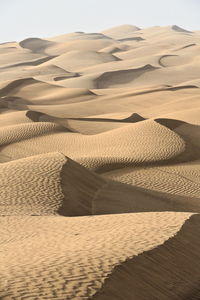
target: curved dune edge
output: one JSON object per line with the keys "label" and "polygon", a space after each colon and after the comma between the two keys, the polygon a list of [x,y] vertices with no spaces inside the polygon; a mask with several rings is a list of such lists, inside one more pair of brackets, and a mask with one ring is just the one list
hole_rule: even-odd
{"label": "curved dune edge", "polygon": [[67,158],[63,155],[59,153],[50,153],[48,154],[35,156],[6,163],[0,165],[0,174],[2,183],[0,187],[1,191],[1,196],[0,215],[44,215],[55,215],[61,206],[64,197],[60,183],[60,173],[64,164],[67,162]]}
{"label": "curved dune edge", "polygon": [[[127,126],[94,135],[84,135],[77,133],[70,134],[54,123],[39,122],[17,125],[21,128],[20,139],[16,142],[12,143],[1,149],[1,155],[5,154],[9,156],[12,160],[39,154],[59,151],[69,157],[94,170],[105,170],[111,165],[122,164],[126,166],[135,164],[139,164],[164,162],[169,160],[182,159],[186,159],[180,155],[185,153],[185,142],[181,137],[166,127],[159,124],[151,120],[144,120],[146,121],[129,124]],[[38,131],[38,136],[33,139],[24,139],[23,133],[26,128],[50,128],[61,128],[56,132],[51,132],[47,135],[40,135],[40,131]],[[187,154],[187,158],[190,158],[192,148]],[[7,129],[13,128],[10,125]],[[6,141],[6,131],[5,134],[5,143]],[[139,134],[142,130],[143,134]],[[7,138],[11,139],[13,136]],[[91,142],[93,146],[91,149]],[[25,132],[25,136],[28,134]]]}
{"label": "curved dune edge", "polygon": [[172,30],[179,32],[192,33],[194,32],[190,31],[189,31],[180,27],[176,25],[172,25],[171,29],[172,27]]}
{"label": "curved dune edge", "polygon": [[[155,205],[151,204],[154,210],[157,208],[163,210],[159,205],[161,199],[164,200],[163,204],[167,205],[166,210],[189,211],[194,211],[198,212],[200,204],[200,184],[199,180],[200,172],[200,160],[197,161],[178,164],[173,164],[154,167],[155,166],[150,166],[142,168],[138,167],[122,168],[117,170],[113,170],[104,174],[104,177],[109,179],[130,185],[134,186],[134,188],[139,187],[143,189],[143,191],[154,196]],[[150,204],[150,200],[146,203]],[[142,201],[140,203],[142,206]]]}
{"label": "curved dune edge", "polygon": [[146,73],[149,72],[155,71],[157,68],[149,64],[146,65],[139,68],[134,69],[130,69],[115,71],[105,72],[101,75],[95,80],[94,81],[95,88],[100,89],[104,89],[106,88],[119,86],[134,81],[134,79],[136,79]]}
{"label": "curved dune edge", "polygon": [[[57,105],[63,102],[69,104],[71,99],[72,103],[77,98],[79,103],[86,98],[88,100],[93,98],[96,94],[90,90],[86,88],[79,88],[75,89],[71,88],[66,88],[62,86],[55,85],[30,77],[31,78],[26,78],[14,80],[5,81],[0,84],[0,96],[4,99],[10,96],[10,98],[22,100],[22,104],[36,104],[47,105],[55,103],[55,96]],[[16,104],[16,109],[18,108]],[[81,101],[81,97],[83,98]],[[12,103],[11,106],[12,109]]]}
{"label": "curved dune edge", "polygon": [[54,45],[55,43],[51,41],[43,40],[45,39],[35,38],[27,38],[27,39],[21,41],[19,44],[22,48],[28,49],[35,53],[45,53],[45,49],[49,47]]}
{"label": "curved dune edge", "polygon": [[[191,215],[191,213],[157,212],[159,213],[147,213],[103,216],[68,218],[51,216],[39,217],[4,217],[0,218],[1,228],[1,250],[3,254],[0,266],[1,275],[0,282],[0,296],[2,300],[6,300],[10,297],[17,298],[21,297],[42,299],[47,296],[49,300],[54,299],[68,300],[75,299],[90,299],[100,290],[104,283],[105,279],[110,277],[115,267],[122,264],[128,259],[135,257],[139,254],[152,249],[162,244],[167,240],[178,232],[184,223]],[[126,295],[127,290],[122,290],[120,295]],[[15,250],[13,253],[13,246]]]}
{"label": "curved dune edge", "polygon": [[2,83],[1,82],[0,91],[0,96],[2,97],[6,97],[16,91],[20,88],[21,89],[22,87],[26,87],[26,85],[31,85],[39,82],[40,81],[33,79],[35,78],[30,77],[28,78],[19,79],[11,81],[6,81]]}
{"label": "curved dune edge", "polygon": [[89,51],[74,50],[67,52],[53,59],[50,63],[59,67],[67,71],[77,71],[81,69],[82,68],[96,65],[114,61],[120,61],[120,59],[112,54],[111,53],[107,53],[94,51]]}
{"label": "curved dune edge", "polygon": [[48,117],[51,120],[55,120],[55,122],[59,120],[61,121],[64,120],[71,120],[82,121],[101,122],[115,122],[130,123],[134,123],[138,122],[143,121],[146,119],[140,115],[136,113],[126,113],[124,114],[128,116],[123,118],[123,113],[121,118],[115,118],[115,115],[111,116],[106,114],[101,116],[97,116],[99,115],[93,117],[73,118],[72,117],[66,118],[57,118],[44,113],[36,112],[38,111],[28,110],[26,113],[26,117],[33,121],[34,122],[40,122],[42,116],[43,117],[47,118],[45,120],[47,121]]}
{"label": "curved dune edge", "polygon": [[56,57],[54,56],[44,56],[44,57],[29,61],[25,61],[20,63],[12,64],[5,67],[3,68],[10,68],[22,66],[38,66],[38,67],[44,63],[53,59],[54,58]]}
{"label": "curved dune edge", "polygon": [[111,131],[117,128],[123,127],[127,125],[127,123],[135,123],[140,122],[146,119],[136,113],[131,114],[129,113],[124,115],[122,114],[121,118],[115,118],[115,115],[111,116],[104,115],[99,117],[97,116],[93,117],[77,118],[61,118],[53,117],[47,114],[38,112],[36,111],[30,110],[26,111],[25,115],[27,118],[27,120],[31,120],[33,122],[52,122],[60,125],[64,127],[71,132],[77,132],[81,134],[89,135],[93,135],[101,133],[108,131]]}
{"label": "curved dune edge", "polygon": [[30,123],[32,121],[27,115],[27,111],[10,111],[12,112],[6,111],[5,113],[0,116],[0,126],[3,127],[4,127],[16,124],[26,123]]}
{"label": "curved dune edge", "polygon": [[[159,176],[159,172],[156,173],[152,172],[148,173],[143,171],[144,183],[147,176],[154,176],[160,189],[156,192],[153,186],[138,186],[138,181],[141,175],[135,177],[135,185],[134,182],[134,174],[133,172],[132,184],[126,180],[122,183],[114,176],[117,181],[113,181],[108,178],[99,175],[78,164],[74,161],[60,153],[48,153],[6,163],[0,165],[0,174],[2,183],[0,187],[1,200],[0,211],[0,216],[17,216],[32,215],[36,216],[47,215],[78,216],[127,213],[165,211],[200,212],[200,207],[198,193],[200,189],[196,183],[188,185],[187,178],[184,180],[179,176],[175,174],[171,174],[171,179],[165,175],[162,181]],[[193,193],[178,195],[176,188],[173,184],[179,182],[181,178],[178,192],[190,191],[190,189],[194,190]],[[123,182],[123,177],[119,180]]]}
{"label": "curved dune edge", "polygon": [[49,133],[54,133],[58,132],[63,131],[62,127],[54,123],[48,122],[39,122],[35,123],[25,123],[12,125],[3,127],[0,131],[1,135],[0,145],[2,146],[4,145],[8,145],[17,142],[41,136],[51,134]]}
{"label": "curved dune edge", "polygon": [[199,282],[200,278],[200,271],[199,267],[200,261],[200,255],[199,250],[200,242],[198,238],[200,234],[200,215],[193,215],[185,223],[179,232],[173,237],[168,240],[163,244],[149,251],[144,252],[133,258],[123,263],[116,267],[105,281],[102,287],[91,299],[94,300],[120,300],[125,299],[129,300],[137,299],[144,300],[148,299],[173,300],[191,299],[190,300],[198,299],[200,294]]}
{"label": "curved dune edge", "polygon": [[140,32],[140,28],[136,26],[126,24],[128,25],[122,25],[107,29],[101,32],[104,34],[112,38],[117,39],[123,38],[125,36],[129,36],[138,32],[139,30]]}
{"label": "curved dune edge", "polygon": [[61,186],[64,197],[62,204],[58,211],[59,215],[70,216],[78,216],[91,215],[95,213],[93,208],[96,195],[103,187],[108,185],[107,180],[94,173],[70,159],[68,158],[66,163],[63,166],[60,174],[61,180]]}
{"label": "curved dune edge", "polygon": [[168,66],[164,64],[163,61],[165,58],[172,57],[178,57],[178,55],[164,55],[160,57],[158,62],[161,67],[166,67]]}
{"label": "curved dune edge", "polygon": [[6,163],[0,165],[0,174],[2,183],[0,189],[1,198],[0,215],[58,215],[58,214],[67,216],[90,215],[92,214],[93,199],[100,188],[101,188],[108,182],[96,174],[88,170],[60,153],[50,153],[34,156]]}

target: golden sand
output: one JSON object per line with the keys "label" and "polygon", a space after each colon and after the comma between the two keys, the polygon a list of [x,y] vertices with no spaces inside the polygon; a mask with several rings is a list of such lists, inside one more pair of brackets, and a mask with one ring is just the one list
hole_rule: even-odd
{"label": "golden sand", "polygon": [[200,32],[190,32],[175,25],[166,27],[155,27],[143,29],[130,25],[124,25],[96,33],[78,32],[44,39],[38,38],[29,38],[19,42],[0,44],[0,245],[0,300],[30,299],[89,300],[188,300],[199,299],[200,263],[199,245],[200,211],[200,67]]}

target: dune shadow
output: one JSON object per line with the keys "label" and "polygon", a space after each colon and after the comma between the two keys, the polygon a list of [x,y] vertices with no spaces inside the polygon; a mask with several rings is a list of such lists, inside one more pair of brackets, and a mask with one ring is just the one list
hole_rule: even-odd
{"label": "dune shadow", "polygon": [[131,41],[137,41],[137,42],[145,40],[144,38],[140,37],[132,37],[128,38],[125,38],[117,40],[121,42],[125,42],[128,41],[126,42]]}
{"label": "dune shadow", "polygon": [[76,120],[83,121],[100,122],[109,122],[126,123],[133,123],[145,120],[147,120],[138,114],[136,113],[134,113],[129,116],[129,117],[122,119],[100,118],[96,117],[98,118],[93,117],[93,118],[88,117],[80,118],[66,118],[69,120]]}
{"label": "dune shadow", "polygon": [[68,159],[61,172],[61,185],[64,198],[62,205],[59,210],[59,214],[65,216],[98,215],[127,213],[165,211],[188,212],[188,211],[197,213],[200,212],[200,198],[165,192],[153,190],[108,179],[78,164],[70,159]]}
{"label": "dune shadow", "polygon": [[188,124],[186,122],[179,120],[174,119],[162,118],[153,119],[156,121],[156,122],[172,130],[184,124]]}
{"label": "dune shadow", "polygon": [[155,67],[149,64],[140,68],[134,69],[120,70],[118,71],[106,72],[101,75],[100,75],[98,79],[94,80],[94,83],[97,89],[103,89],[108,88],[113,85],[125,84],[129,83],[143,75],[144,73],[156,70],[159,67]]}
{"label": "dune shadow", "polygon": [[200,254],[199,250],[200,244],[200,215],[193,215],[184,224],[179,232],[173,237],[168,240],[162,245],[158,246],[152,250],[146,251],[116,266],[112,272],[105,281],[103,285],[100,289],[94,296],[89,299],[94,300],[145,300],[150,299],[169,300],[195,300],[200,299],[200,288],[199,284],[200,280]]}
{"label": "dune shadow", "polygon": [[14,67],[27,66],[37,66],[41,64],[49,61],[56,57],[57,56],[46,56],[48,57],[41,58],[34,61],[29,61],[21,63],[19,63],[7,66],[1,67],[0,69],[9,69]]}

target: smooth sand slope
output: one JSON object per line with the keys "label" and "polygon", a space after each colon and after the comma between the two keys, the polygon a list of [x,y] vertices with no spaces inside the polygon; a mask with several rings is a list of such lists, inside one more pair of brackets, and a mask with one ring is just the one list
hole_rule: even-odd
{"label": "smooth sand slope", "polygon": [[200,298],[200,256],[199,252],[200,234],[200,78],[200,31],[191,32],[176,25],[142,29],[132,25],[123,25],[95,33],[76,32],[48,38],[31,37],[19,42],[0,44],[0,256],[0,300],[26,299],[35,300],[51,299],[68,300],[195,300]]}

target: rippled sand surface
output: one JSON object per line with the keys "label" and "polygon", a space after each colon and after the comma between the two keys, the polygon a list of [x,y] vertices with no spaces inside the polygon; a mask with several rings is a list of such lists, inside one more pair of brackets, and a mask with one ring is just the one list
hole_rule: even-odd
{"label": "rippled sand surface", "polygon": [[81,300],[193,300],[200,298],[200,256],[199,252],[200,240],[200,51],[200,31],[192,32],[177,26],[155,27],[143,29],[130,25],[124,25],[96,33],[79,32],[46,38],[29,38],[19,42],[0,44],[0,259],[0,300],[38,299]]}

